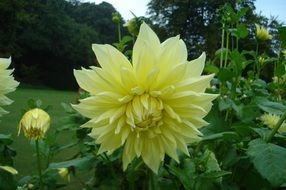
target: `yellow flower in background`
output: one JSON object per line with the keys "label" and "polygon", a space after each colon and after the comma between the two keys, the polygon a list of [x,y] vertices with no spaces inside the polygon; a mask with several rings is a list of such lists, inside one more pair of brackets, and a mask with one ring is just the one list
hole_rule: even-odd
{"label": "yellow flower in background", "polygon": [[4,170],[14,175],[18,174],[18,171],[14,168],[10,166],[0,166],[0,169]]}
{"label": "yellow flower in background", "polygon": [[[275,126],[278,122],[280,118],[280,116],[273,114],[266,113],[264,114],[260,117],[260,119],[263,123],[265,125],[270,128],[274,128]],[[283,122],[278,131],[279,133],[283,133],[286,132],[286,123],[284,122]]]}
{"label": "yellow flower in background", "polygon": [[58,174],[64,179],[68,181],[70,181],[70,176],[68,168],[58,168]]}
{"label": "yellow flower in background", "polygon": [[124,145],[123,158],[123,169],[125,170],[130,162],[136,157],[141,157],[147,166],[157,173],[160,164],[166,154],[178,162],[177,148],[189,156],[187,144],[194,142],[199,141],[202,134],[198,129],[208,124],[203,119],[211,109],[212,105],[211,101],[215,99],[218,95],[204,93],[214,75],[201,76],[204,67],[206,55],[203,53],[199,58],[192,61],[187,61],[187,51],[185,43],[177,36],[168,39],[161,44],[156,34],[144,22],[140,28],[139,34],[133,49],[132,65],[123,54],[113,47],[109,45],[103,45],[93,44],[92,48],[96,55],[101,67],[92,67],[89,69],[75,70],[74,74],[80,87],[90,93],[91,96],[80,101],[80,104],[72,106],[84,116],[92,119],[81,127],[92,128],[90,136],[96,139],[96,143],[101,144],[98,154],[106,151],[111,152]]}
{"label": "yellow flower in background", "polygon": [[272,39],[272,35],[270,35],[266,28],[257,24],[255,24],[256,28],[256,38],[263,41],[270,40]]}
{"label": "yellow flower in background", "polygon": [[258,60],[259,64],[262,66],[264,66],[267,60],[266,58],[260,56]]}
{"label": "yellow flower in background", "polygon": [[15,78],[11,75],[13,71],[14,70],[8,69],[7,69],[9,66],[11,62],[11,58],[0,58],[0,116],[2,116],[4,114],[9,113],[3,109],[2,106],[8,105],[12,103],[13,101],[7,97],[6,98],[6,94],[14,91],[19,84],[18,82],[13,79]]}
{"label": "yellow flower in background", "polygon": [[33,108],[35,109],[30,110],[25,113],[20,121],[19,126],[19,130],[18,135],[19,135],[21,130],[23,130],[25,136],[30,140],[36,140],[44,137],[44,136],[50,125],[50,117],[44,110],[37,108]]}

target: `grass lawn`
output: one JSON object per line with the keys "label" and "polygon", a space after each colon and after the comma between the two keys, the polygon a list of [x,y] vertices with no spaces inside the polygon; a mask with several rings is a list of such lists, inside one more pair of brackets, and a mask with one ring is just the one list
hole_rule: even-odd
{"label": "grass lawn", "polygon": [[[15,101],[14,103],[8,106],[6,106],[3,108],[11,113],[5,115],[1,118],[0,129],[0,133],[7,134],[12,134],[14,141],[11,147],[16,150],[17,154],[14,161],[15,161],[14,166],[18,170],[19,174],[17,176],[19,179],[27,175],[36,174],[37,169],[36,167],[36,161],[32,147],[28,140],[24,136],[22,132],[19,137],[17,134],[18,132],[18,124],[22,113],[22,109],[27,108],[27,101],[32,98],[36,100],[39,99],[43,102],[43,107],[50,105],[53,107],[48,111],[51,117],[51,128],[55,127],[58,120],[63,116],[65,116],[65,111],[61,106],[61,102],[71,103],[75,103],[77,94],[76,92],[66,91],[45,90],[41,89],[32,89],[18,88],[15,92],[8,94],[8,97]],[[60,141],[67,144],[72,135],[67,134],[67,135],[64,134]],[[63,161],[70,156],[65,155],[61,155]],[[69,189],[75,189],[76,187],[72,188],[66,188]]]}

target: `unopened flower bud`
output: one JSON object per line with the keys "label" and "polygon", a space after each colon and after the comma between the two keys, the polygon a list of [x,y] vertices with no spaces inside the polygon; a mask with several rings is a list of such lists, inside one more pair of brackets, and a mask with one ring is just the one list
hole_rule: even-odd
{"label": "unopened flower bud", "polygon": [[140,26],[142,23],[144,19],[142,18],[144,17],[137,17],[130,19],[125,25],[127,28],[129,33],[134,36],[137,36],[139,32]]}
{"label": "unopened flower bud", "polygon": [[24,134],[28,139],[32,140],[36,140],[44,137],[44,136],[50,125],[50,117],[44,110],[37,108],[33,108],[35,109],[30,110],[25,113],[20,121],[19,126],[19,130],[18,134],[20,134],[20,131],[23,130]]}
{"label": "unopened flower bud", "polygon": [[118,12],[114,12],[113,14],[112,12],[112,21],[116,24],[120,24],[122,22],[122,18],[120,14]]}

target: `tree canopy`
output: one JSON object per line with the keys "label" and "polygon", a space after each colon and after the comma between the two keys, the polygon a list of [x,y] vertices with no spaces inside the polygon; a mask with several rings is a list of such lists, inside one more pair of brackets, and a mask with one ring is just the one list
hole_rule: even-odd
{"label": "tree canopy", "polygon": [[[221,22],[222,18],[221,11],[223,5],[227,4],[235,11],[245,8],[246,12],[243,16],[240,22],[245,23],[249,30],[254,27],[254,23],[260,22],[262,18],[256,15],[255,12],[254,0],[244,0],[239,3],[235,0],[209,0],[205,1],[199,0],[183,0],[179,1],[169,0],[151,0],[148,5],[149,16],[157,28],[157,31],[163,39],[179,34],[180,36],[187,44],[190,56],[198,56],[203,51],[207,51],[209,55],[214,55],[215,51],[220,47],[221,39],[221,32],[222,24]],[[233,22],[230,26],[235,27]],[[243,41],[240,42],[243,46]],[[251,41],[255,44],[253,40]]]}
{"label": "tree canopy", "polygon": [[0,4],[0,53],[2,57],[12,56],[16,78],[22,82],[47,85],[56,88],[71,88],[76,87],[72,73],[72,69],[94,64],[94,56],[91,49],[91,43],[113,43],[116,39],[116,27],[111,19],[112,13],[116,11],[112,5],[105,2],[97,5],[93,3],[81,3],[78,1],[52,0],[33,0],[29,1],[21,0],[3,0]]}

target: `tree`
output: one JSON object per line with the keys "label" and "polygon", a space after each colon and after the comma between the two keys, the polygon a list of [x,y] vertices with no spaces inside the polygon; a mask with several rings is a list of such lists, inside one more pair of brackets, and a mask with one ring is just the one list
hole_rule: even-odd
{"label": "tree", "polygon": [[116,11],[111,4],[106,3],[102,3],[98,5],[90,3],[70,2],[63,0],[4,0],[0,2],[0,55],[8,57],[12,56],[17,80],[24,83],[44,85],[56,88],[65,89],[75,88],[76,84],[73,75],[73,69],[94,64],[95,57],[91,49],[91,43],[111,43],[116,41],[116,29],[111,19],[112,13]]}
{"label": "tree", "polygon": [[[198,56],[203,51],[207,51],[209,55],[214,55],[214,53],[220,46],[220,34],[221,25],[220,21],[219,8],[226,3],[228,3],[235,9],[237,5],[235,0],[223,0],[219,1],[215,0],[206,0],[208,1],[200,0],[151,0],[148,6],[148,11],[151,19],[155,25],[162,38],[164,39],[169,36],[180,34],[182,39],[186,42],[190,56]],[[254,0],[247,0],[242,2],[239,6],[249,7],[249,12],[247,13],[245,21],[253,24],[254,17],[255,19],[254,11]]]}

